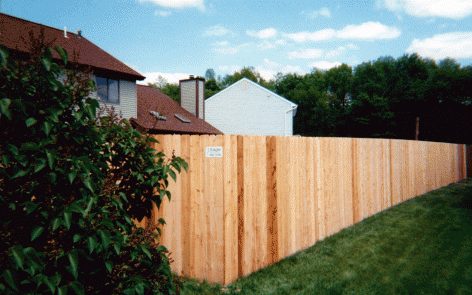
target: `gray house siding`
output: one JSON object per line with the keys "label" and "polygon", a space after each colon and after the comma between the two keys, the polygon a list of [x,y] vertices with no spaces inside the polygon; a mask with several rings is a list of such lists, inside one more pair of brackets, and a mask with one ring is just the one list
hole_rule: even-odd
{"label": "gray house siding", "polygon": [[247,79],[243,79],[205,101],[205,120],[226,134],[243,135],[286,136],[293,135],[293,110],[296,105],[259,85]]}
{"label": "gray house siding", "polygon": [[[135,81],[119,80],[119,103],[99,102],[100,107],[103,107],[105,105],[110,106],[114,106],[116,113],[122,113],[123,118],[128,119],[133,118],[137,118],[137,94],[136,83]],[[64,82],[65,78],[64,73],[58,77],[58,81]],[[95,91],[91,93],[90,97],[97,99],[97,92]],[[96,76],[92,74],[92,78],[96,83]]]}

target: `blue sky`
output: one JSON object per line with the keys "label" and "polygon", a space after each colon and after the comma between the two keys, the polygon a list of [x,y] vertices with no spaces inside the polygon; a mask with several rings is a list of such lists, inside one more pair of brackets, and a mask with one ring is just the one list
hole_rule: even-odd
{"label": "blue sky", "polygon": [[172,83],[187,78],[189,74],[204,76],[206,69],[213,68],[217,75],[231,74],[244,66],[253,66],[269,81],[277,72],[305,74],[315,68],[326,69],[344,63],[354,67],[358,64],[384,56],[400,57],[406,53],[418,52],[422,56],[438,61],[448,56],[454,58],[463,66],[472,64],[472,0],[375,0],[311,1],[173,0],[41,0],[0,0],[1,12],[46,25],[74,32],[81,28],[83,36],[148,78],[138,83],[154,82],[160,74]]}

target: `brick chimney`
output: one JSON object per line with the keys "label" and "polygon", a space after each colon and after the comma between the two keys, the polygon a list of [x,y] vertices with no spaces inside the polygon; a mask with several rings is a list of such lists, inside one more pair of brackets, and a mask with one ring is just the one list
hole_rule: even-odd
{"label": "brick chimney", "polygon": [[181,80],[179,82],[179,89],[180,105],[185,109],[199,118],[205,119],[204,112],[205,108],[204,104],[205,82],[204,78],[196,78],[191,74],[189,79]]}

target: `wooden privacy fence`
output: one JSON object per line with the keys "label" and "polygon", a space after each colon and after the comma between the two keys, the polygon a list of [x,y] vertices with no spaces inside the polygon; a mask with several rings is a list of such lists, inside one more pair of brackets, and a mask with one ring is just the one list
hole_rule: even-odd
{"label": "wooden privacy fence", "polygon": [[[153,209],[152,222],[163,216],[167,223],[163,228],[161,243],[169,249],[175,262],[171,265],[173,272],[195,278],[226,284],[313,245],[318,241],[381,211],[413,197],[466,178],[465,145],[443,143],[382,139],[284,137],[217,135],[157,135],[156,149],[170,156],[173,151],[189,163],[189,171],[178,174],[177,183],[170,179],[171,202],[165,201],[159,211]],[[222,147],[221,157],[207,157],[207,147]],[[140,224],[145,225],[146,217]]]}

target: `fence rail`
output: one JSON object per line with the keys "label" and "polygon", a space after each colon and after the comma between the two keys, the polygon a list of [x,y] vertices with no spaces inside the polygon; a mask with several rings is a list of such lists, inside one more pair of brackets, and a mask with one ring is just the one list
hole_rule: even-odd
{"label": "fence rail", "polygon": [[[168,156],[174,152],[188,162],[190,171],[179,174],[176,182],[170,180],[171,202],[164,201],[160,211],[154,208],[151,222],[156,222],[161,216],[166,220],[161,241],[172,253],[174,262],[171,266],[175,273],[223,284],[229,283],[312,245],[318,241],[381,211],[413,197],[466,178],[465,146],[456,144],[386,139],[283,137],[216,135],[155,135],[159,143],[154,147]],[[206,157],[206,147],[222,147],[222,157]],[[146,217],[140,224],[147,222]]]}

